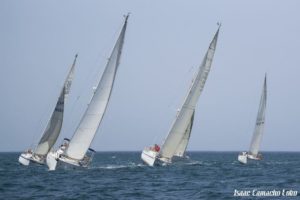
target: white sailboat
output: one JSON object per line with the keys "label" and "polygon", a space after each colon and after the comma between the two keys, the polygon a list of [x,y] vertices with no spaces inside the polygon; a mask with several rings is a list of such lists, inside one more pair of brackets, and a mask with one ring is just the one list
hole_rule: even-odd
{"label": "white sailboat", "polygon": [[74,74],[75,65],[77,57],[77,55],[76,55],[70,70],[65,81],[59,97],[54,110],[48,123],[46,128],[43,133],[41,138],[38,143],[38,144],[34,150],[29,149],[20,155],[18,160],[22,165],[26,165],[26,166],[30,164],[30,161],[32,161],[39,164],[45,164],[45,161],[47,153],[48,153],[55,143],[60,133],[63,121],[64,107],[65,102],[71,86]]}
{"label": "white sailboat", "polygon": [[63,145],[56,151],[52,151],[48,153],[47,158],[47,164],[50,170],[55,170],[58,162],[65,164],[69,164],[74,166],[83,167],[87,167],[92,160],[94,152],[95,151],[89,148],[105,113],[111,94],[113,87],[118,67],[120,62],[121,54],[124,42],[127,22],[129,15],[127,15],[119,36],[106,65],[105,69],[103,73],[100,81],[95,89],[93,96],[78,126],[71,140],[65,141]]}
{"label": "white sailboat", "polygon": [[184,102],[181,108],[178,112],[175,120],[168,134],[168,135],[161,148],[157,145],[154,145],[154,147],[146,147],[141,154],[141,158],[144,162],[150,166],[154,165],[161,162],[166,163],[171,163],[174,156],[179,157],[183,157],[187,147],[192,129],[195,111],[195,107],[201,93],[203,89],[209,73],[213,59],[216,48],[220,25],[210,44],[206,54],[192,83],[189,90]]}
{"label": "white sailboat", "polygon": [[264,127],[265,123],[265,113],[266,109],[267,93],[267,79],[265,74],[265,76],[264,83],[258,111],[255,127],[252,139],[250,146],[249,152],[243,152],[238,155],[238,159],[241,163],[246,164],[247,162],[247,158],[254,160],[262,160],[262,156],[263,155],[259,154],[259,150],[263,134]]}

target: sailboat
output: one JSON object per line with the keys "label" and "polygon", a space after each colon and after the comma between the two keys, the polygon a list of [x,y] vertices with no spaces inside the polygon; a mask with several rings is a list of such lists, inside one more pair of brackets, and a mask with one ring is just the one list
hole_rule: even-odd
{"label": "sailboat", "polygon": [[114,83],[118,67],[120,62],[121,54],[124,42],[127,23],[129,15],[126,15],[124,23],[119,36],[114,47],[106,65],[105,69],[103,73],[100,81],[94,91],[94,94],[71,140],[65,140],[58,150],[49,152],[47,156],[47,164],[50,170],[55,170],[58,162],[64,165],[69,165],[77,167],[86,167],[92,162],[93,156],[95,152],[90,146],[104,115],[110,98]]}
{"label": "sailboat", "polygon": [[55,143],[60,133],[62,127],[64,111],[64,105],[70,90],[74,74],[75,65],[77,57],[77,53],[72,65],[69,71],[66,79],[62,88],[55,107],[46,128],[43,133],[41,138],[38,143],[38,144],[34,150],[30,149],[24,152],[20,155],[18,160],[21,164],[26,166],[30,164],[30,161],[40,164],[45,164],[46,156],[51,149]]}
{"label": "sailboat", "polygon": [[254,160],[262,160],[262,156],[259,152],[259,150],[263,134],[264,127],[265,123],[265,116],[267,97],[267,78],[265,74],[265,77],[259,107],[254,131],[252,139],[250,146],[249,152],[241,152],[238,156],[238,161],[239,161],[244,164],[247,164],[247,158]]}
{"label": "sailboat", "polygon": [[209,73],[212,63],[214,55],[216,49],[217,41],[220,27],[220,23],[218,28],[210,44],[206,54],[201,64],[197,73],[192,82],[187,95],[181,108],[178,112],[174,122],[173,123],[166,139],[161,147],[156,144],[151,147],[146,147],[141,154],[141,158],[147,165],[152,166],[156,164],[167,164],[171,163],[174,156],[176,157],[183,158],[189,141],[192,129],[195,111],[196,104],[203,89]]}

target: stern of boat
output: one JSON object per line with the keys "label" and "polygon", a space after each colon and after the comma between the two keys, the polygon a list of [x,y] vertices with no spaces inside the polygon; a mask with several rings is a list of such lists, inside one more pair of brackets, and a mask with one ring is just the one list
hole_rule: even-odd
{"label": "stern of boat", "polygon": [[[93,159],[94,155],[96,152],[96,151],[90,148],[89,148],[87,152],[83,158],[79,160],[80,159],[76,159],[69,157],[66,155],[62,153],[58,154],[58,160],[62,162],[60,163],[67,167],[69,166],[78,167],[83,167],[85,168],[89,166]],[[61,150],[60,152],[62,152]]]}
{"label": "stern of boat", "polygon": [[262,156],[263,155],[259,154],[257,156],[250,154],[248,154],[248,158],[254,160],[262,160]]}

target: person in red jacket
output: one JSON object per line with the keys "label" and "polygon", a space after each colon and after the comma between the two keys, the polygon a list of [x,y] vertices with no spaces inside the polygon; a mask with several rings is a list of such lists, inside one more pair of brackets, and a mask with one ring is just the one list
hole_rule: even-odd
{"label": "person in red jacket", "polygon": [[159,145],[155,144],[154,146],[154,150],[157,152],[161,151],[160,150],[160,149]]}

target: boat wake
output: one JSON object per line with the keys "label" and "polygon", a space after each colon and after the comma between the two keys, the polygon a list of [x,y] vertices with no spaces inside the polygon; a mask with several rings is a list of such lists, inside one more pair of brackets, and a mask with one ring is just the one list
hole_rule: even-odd
{"label": "boat wake", "polygon": [[189,160],[191,161],[184,164],[186,165],[190,165],[194,166],[197,165],[195,166],[199,165],[203,165],[203,162],[194,160]]}
{"label": "boat wake", "polygon": [[173,161],[175,162],[172,162],[172,165],[183,166],[191,166],[202,165],[206,164],[202,161],[196,160],[192,160],[192,159],[188,157],[189,158],[185,157],[187,158],[183,158],[179,159]]}
{"label": "boat wake", "polygon": [[136,168],[143,167],[147,166],[141,163],[129,163],[127,164],[111,164],[96,166],[92,166],[88,169],[102,169],[111,170],[117,169],[132,168]]}

